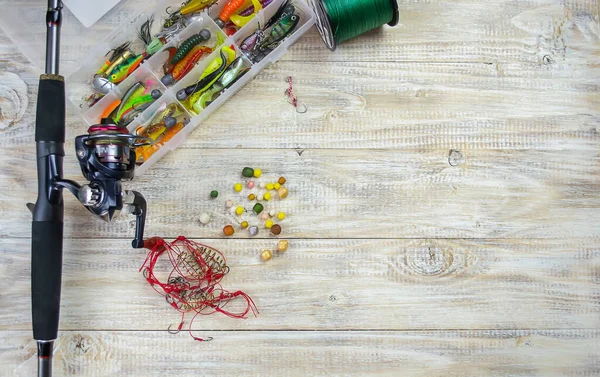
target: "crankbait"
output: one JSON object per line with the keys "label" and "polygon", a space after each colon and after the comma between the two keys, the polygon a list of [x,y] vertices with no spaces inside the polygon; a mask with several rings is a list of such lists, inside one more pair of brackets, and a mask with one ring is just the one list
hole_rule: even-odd
{"label": "crankbait", "polygon": [[195,112],[199,113],[218,98],[224,89],[228,88],[233,85],[236,81],[249,71],[250,68],[245,66],[244,61],[242,57],[239,57],[232,62],[217,82],[216,82],[194,102],[192,107]]}
{"label": "crankbait", "polygon": [[202,29],[199,33],[192,36],[185,40],[180,46],[177,50],[176,54],[171,58],[170,63],[174,65],[183,59],[194,47],[198,45],[202,42],[207,41],[211,38],[211,32],[207,29]]}
{"label": "crankbait", "polygon": [[275,44],[280,42],[295,29],[299,22],[299,16],[295,14],[288,14],[282,18],[275,24],[271,30],[269,35],[263,40],[260,46],[261,50],[269,49],[273,49]]}
{"label": "crankbait", "polygon": [[262,10],[262,6],[260,2],[257,0],[251,0],[253,4],[254,12],[249,15],[245,16],[239,15],[232,15],[230,18],[231,22],[232,22],[237,26],[241,28],[242,27],[246,25],[249,21],[253,19],[260,10]]}
{"label": "crankbait", "polygon": [[[251,5],[251,6],[240,12],[239,15],[244,16],[248,16],[253,13],[254,13],[254,5]],[[261,0],[260,2],[262,7],[264,8],[265,7],[272,3],[275,0]]]}
{"label": "crankbait", "polygon": [[218,17],[215,21],[221,29],[225,24],[225,23],[229,21],[231,16],[241,7],[245,4],[245,0],[229,0],[223,8],[220,13]]}
{"label": "crankbait", "polygon": [[110,76],[109,79],[112,83],[119,83],[126,79],[141,63],[148,54],[144,53],[132,59],[122,66],[117,68]]}
{"label": "crankbait", "polygon": [[131,51],[127,50],[126,50],[119,55],[115,58],[106,62],[105,65],[95,74],[102,75],[107,74],[111,72],[118,66],[134,55]]}
{"label": "crankbait", "polygon": [[[201,75],[198,82],[178,91],[176,95],[178,100],[183,101],[194,94],[198,94],[198,98],[202,92],[208,88],[217,80],[218,80],[225,70],[228,65],[236,58],[236,51],[225,45],[221,50],[219,56],[213,60]],[[194,103],[195,99],[190,98],[190,103]]]}
{"label": "crankbait", "polygon": [[286,0],[278,9],[274,15],[268,20],[263,29],[264,30],[268,29],[269,28],[275,24],[280,20],[286,16],[295,13],[295,7],[290,2],[290,0]]}
{"label": "crankbait", "polygon": [[213,49],[205,46],[195,46],[188,54],[187,56],[173,67],[172,72],[165,75],[161,80],[161,81],[165,86],[169,86],[173,84],[190,72],[197,62],[206,54],[212,53]]}
{"label": "crankbait", "polygon": [[254,51],[262,42],[264,38],[264,31],[259,28],[252,34],[245,39],[244,40],[241,45],[241,49],[247,56],[251,57],[251,55]]}

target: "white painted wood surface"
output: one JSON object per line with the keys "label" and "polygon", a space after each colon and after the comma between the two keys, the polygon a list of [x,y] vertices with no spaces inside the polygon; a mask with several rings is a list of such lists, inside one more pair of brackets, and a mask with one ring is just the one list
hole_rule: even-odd
{"label": "white painted wood surface", "polygon": [[[184,333],[169,336],[164,329],[180,319],[137,273],[146,252],[129,248],[132,218],[124,218],[109,226],[93,219],[68,197],[61,333],[55,360],[57,376],[271,375],[544,376],[591,376],[600,374],[598,331],[600,324],[600,19],[598,0],[556,0],[508,1],[434,0],[400,1],[401,25],[379,30],[345,44],[333,54],[323,47],[315,31],[308,34],[279,62],[261,74],[196,131],[182,148],[170,154],[145,176],[127,185],[144,193],[150,204],[147,234],[174,237],[180,234],[200,239],[224,251],[233,271],[224,281],[225,287],[245,290],[255,299],[261,314],[243,321],[213,315],[194,322],[197,334],[215,337],[211,343],[196,343]],[[32,29],[9,29],[4,16],[0,36],[0,276],[0,376],[32,376],[35,369],[35,346],[30,334],[29,257],[30,216],[24,205],[36,197],[33,127],[38,72],[20,51],[29,53],[43,42],[43,4],[30,0],[1,3],[6,15],[13,11]],[[241,166],[260,166],[268,177],[287,176],[291,194],[280,206],[290,216],[281,224],[291,244],[289,252],[264,265],[258,258],[259,251],[277,242],[265,233],[250,241],[239,231],[233,239],[221,239],[221,228],[230,220],[218,203],[206,200],[209,191],[217,187],[224,197],[236,198],[230,187]],[[65,29],[63,68],[72,69],[101,36],[73,27]],[[76,115],[68,114],[66,175],[79,180],[72,139],[86,130]],[[285,76],[294,75],[296,94],[310,109],[299,116],[284,100]],[[125,7],[100,28],[108,31],[113,23],[131,16],[134,10]],[[213,223],[202,227],[197,219],[204,210],[215,215]],[[29,32],[31,43],[18,48],[12,40]]]}

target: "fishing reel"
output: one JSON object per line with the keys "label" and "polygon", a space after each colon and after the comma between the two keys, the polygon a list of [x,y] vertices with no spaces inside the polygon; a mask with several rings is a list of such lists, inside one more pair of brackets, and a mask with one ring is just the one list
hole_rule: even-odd
{"label": "fishing reel", "polygon": [[129,212],[136,216],[136,226],[135,237],[132,243],[133,248],[142,248],[146,211],[146,201],[140,193],[135,191],[122,189],[121,180],[133,180],[136,160],[135,148],[154,144],[152,139],[130,134],[126,128],[115,125],[112,119],[103,119],[102,123],[90,127],[87,134],[76,137],[75,142],[76,153],[83,175],[90,182],[83,185],[67,180],[62,180],[56,184],[68,189],[90,212],[106,221],[110,222],[118,215],[125,205]]}

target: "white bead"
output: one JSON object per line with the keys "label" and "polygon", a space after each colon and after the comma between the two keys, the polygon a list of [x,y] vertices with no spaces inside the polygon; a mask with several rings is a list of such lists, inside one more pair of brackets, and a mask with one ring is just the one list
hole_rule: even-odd
{"label": "white bead", "polygon": [[263,201],[264,200],[264,196],[261,194],[260,193],[257,197],[258,202],[259,201]]}
{"label": "white bead", "polygon": [[260,188],[265,188],[266,186],[267,185],[263,182],[262,181],[259,185]]}
{"label": "white bead", "polygon": [[200,222],[203,224],[207,224],[209,223],[211,219],[210,215],[206,213],[202,213],[200,217]]}
{"label": "white bead", "polygon": [[227,200],[226,203],[226,207],[229,208],[233,207],[233,203],[234,205],[233,201],[229,200]]}
{"label": "white bead", "polygon": [[269,216],[273,217],[274,216],[275,216],[277,212],[273,209],[269,211]]}

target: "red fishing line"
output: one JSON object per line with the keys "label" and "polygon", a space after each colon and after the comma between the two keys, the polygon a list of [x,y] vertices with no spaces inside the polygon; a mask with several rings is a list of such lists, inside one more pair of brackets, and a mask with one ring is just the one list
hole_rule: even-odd
{"label": "red fishing line", "polygon": [[[175,333],[180,331],[183,327],[187,313],[195,313],[190,321],[188,330],[191,336],[197,341],[210,340],[194,336],[192,332],[192,325],[197,315],[208,315],[217,312],[233,318],[247,318],[248,313],[257,314],[258,310],[250,297],[245,293],[241,291],[230,292],[223,289],[220,283],[223,278],[229,271],[224,255],[219,251],[209,246],[192,241],[180,236],[174,241],[170,243],[161,238],[155,237],[145,241],[145,248],[150,250],[144,263],[140,269],[151,286],[160,294],[165,297],[167,302],[178,311],[182,313],[182,319]],[[234,301],[245,301],[245,307],[237,311],[227,309],[228,304]]]}

